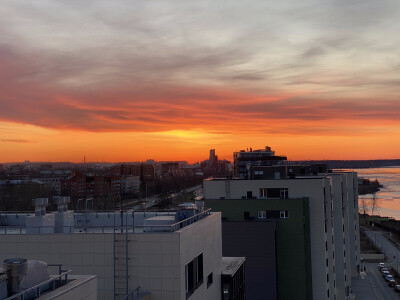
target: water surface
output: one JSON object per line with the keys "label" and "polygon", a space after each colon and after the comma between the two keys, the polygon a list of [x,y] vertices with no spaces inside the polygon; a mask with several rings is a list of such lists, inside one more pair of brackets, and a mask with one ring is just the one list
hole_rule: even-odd
{"label": "water surface", "polygon": [[[384,187],[380,189],[380,191],[376,193],[376,197],[378,201],[378,208],[376,209],[374,214],[378,214],[382,216],[388,216],[400,220],[400,167],[396,166],[396,167],[371,168],[361,169],[354,169],[358,174],[359,177],[366,178],[370,179],[371,181],[377,179]],[[367,195],[359,195],[359,203],[361,198],[370,199],[373,197],[372,193]]]}

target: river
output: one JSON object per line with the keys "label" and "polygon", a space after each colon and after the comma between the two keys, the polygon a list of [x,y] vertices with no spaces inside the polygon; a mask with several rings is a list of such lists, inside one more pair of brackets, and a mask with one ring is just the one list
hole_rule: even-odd
{"label": "river", "polygon": [[[380,191],[376,193],[377,203],[378,201],[378,207],[374,213],[379,215],[384,216],[392,217],[400,221],[400,167],[396,166],[396,167],[371,168],[359,169],[352,169],[358,173],[358,177],[363,178],[367,178],[371,180],[377,179],[384,187],[380,189]],[[365,195],[360,195],[359,199],[366,198],[364,199],[369,199],[373,197],[372,193]]]}

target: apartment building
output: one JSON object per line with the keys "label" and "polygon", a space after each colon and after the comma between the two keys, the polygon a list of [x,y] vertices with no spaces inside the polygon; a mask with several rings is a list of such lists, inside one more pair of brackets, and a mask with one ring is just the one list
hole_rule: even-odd
{"label": "apartment building", "polygon": [[[246,256],[246,279],[252,278],[252,254],[260,249],[247,248],[245,243],[236,253],[232,253],[225,245],[231,243],[235,237],[235,233],[229,233],[230,222],[237,222],[235,227],[240,227],[238,220],[242,222],[245,227],[249,221],[264,227],[266,223],[275,223],[275,231],[264,237],[254,235],[249,230],[246,238],[261,241],[267,239],[276,244],[276,265],[277,299],[348,299],[351,291],[351,276],[357,276],[360,264],[359,249],[357,174],[352,172],[346,173],[328,173],[317,176],[288,177],[284,179],[254,180],[230,179],[206,179],[203,183],[205,205],[216,211],[221,211],[223,220],[223,255]],[[266,273],[270,272],[269,278],[273,278],[273,262],[270,262],[270,267],[264,267]],[[274,291],[270,290],[269,299],[276,299]],[[269,248],[265,247],[266,251],[273,252]],[[286,288],[289,282],[291,289]],[[264,288],[265,283],[258,286]]]}
{"label": "apartment building", "polygon": [[254,150],[251,148],[248,150],[241,150],[238,152],[234,152],[233,157],[234,155],[234,176],[240,178],[249,178],[249,168],[252,166],[264,166],[281,165],[287,160],[287,156],[279,156],[275,155],[275,151],[271,151],[271,147],[267,146],[263,149]]}
{"label": "apartment building", "polygon": [[45,208],[48,199],[36,199],[36,213],[0,213],[0,260],[12,257],[21,257],[53,263],[61,263],[64,267],[72,270],[72,274],[96,275],[98,282],[98,299],[119,299],[138,289],[149,292],[152,300],[221,299],[222,288],[221,281],[222,270],[221,213],[212,213],[208,210],[196,210],[193,206],[172,212],[106,212],[76,213],[67,210],[68,198],[57,199],[59,207],[58,212],[46,213]]}

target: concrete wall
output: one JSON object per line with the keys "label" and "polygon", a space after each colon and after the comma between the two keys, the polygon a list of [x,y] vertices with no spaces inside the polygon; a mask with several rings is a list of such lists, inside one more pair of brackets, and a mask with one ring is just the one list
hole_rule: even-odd
{"label": "concrete wall", "polygon": [[0,261],[9,258],[18,257],[44,261],[50,264],[63,264],[63,269],[68,269],[72,270],[72,274],[79,275],[97,275],[98,287],[98,299],[113,299],[113,264],[114,260],[113,251],[113,234],[51,234],[29,235],[23,234],[21,235],[0,235]]}
{"label": "concrete wall", "polygon": [[[268,299],[273,300],[277,299],[277,291],[275,243],[275,222],[223,222],[222,226],[223,256],[230,257],[242,256],[246,257],[245,270],[246,299],[259,300]],[[293,282],[294,286],[297,283]]]}
{"label": "concrete wall", "polygon": [[358,195],[358,184],[357,173],[353,172],[349,172],[347,178],[348,192],[348,196],[349,206],[348,204],[349,212],[349,235],[350,257],[351,274],[353,278],[359,275],[358,274],[360,263],[360,245],[359,222],[359,218]]}
{"label": "concrete wall", "polygon": [[[274,299],[277,288],[280,300],[302,299],[307,300],[312,298],[312,285],[309,217],[308,199],[263,199],[235,200],[205,200],[207,207],[211,207],[215,211],[221,211],[223,219],[223,256],[246,256],[246,291],[251,284],[252,293],[258,293],[268,299]],[[258,211],[267,210],[287,210],[290,218],[273,220],[263,219],[257,219]],[[269,284],[261,283],[257,286],[253,282],[253,278],[261,275],[269,277]],[[254,268],[252,257],[259,256],[259,252],[264,252],[264,258],[260,260],[260,265]],[[276,234],[266,233],[263,226],[271,226],[276,229]],[[244,220],[243,211],[247,211],[256,218],[252,220]],[[264,259],[268,259],[270,263],[266,265],[261,264]],[[291,289],[287,289],[287,282],[291,282]],[[278,273],[274,276],[275,280],[271,279],[271,274]],[[276,267],[273,262],[276,257]],[[260,273],[261,268],[265,274]],[[270,284],[275,284],[271,289]],[[245,225],[249,222],[253,225]],[[236,235],[237,232],[244,235]],[[269,287],[266,292],[265,287]]]}
{"label": "concrete wall", "polygon": [[365,253],[361,253],[361,257],[366,260],[384,260],[385,258],[384,254],[375,254]]}
{"label": "concrete wall", "polygon": [[[205,199],[220,199],[223,197],[233,199],[241,199],[244,201],[251,201],[248,199],[244,199],[247,195],[247,191],[251,191],[254,196],[259,198],[260,188],[288,188],[288,194],[289,198],[309,198],[310,232],[311,258],[312,279],[313,299],[334,299],[334,293],[335,295],[333,268],[334,264],[334,249],[332,240],[334,235],[333,220],[333,215],[331,211],[332,200],[331,195],[331,187],[330,178],[321,176],[291,179],[273,180],[205,180],[203,183]],[[325,220],[327,223],[327,231],[325,234]],[[328,259],[328,268],[326,265],[326,259]]]}
{"label": "concrete wall", "polygon": [[[222,252],[221,231],[221,218],[220,213],[216,213],[173,233],[141,233],[128,235],[129,265],[129,288],[134,289],[140,286],[141,290],[151,290],[151,299],[175,300],[186,299],[185,292],[185,264],[203,252],[204,262],[204,283],[189,299],[219,299],[221,288],[220,280]],[[98,275],[98,299],[113,299],[114,281],[114,235],[110,233],[73,233],[75,234],[5,235],[0,235],[0,261],[7,258],[18,257],[44,261],[50,264],[63,264],[63,268],[72,270],[72,274],[91,275]],[[214,275],[214,282],[207,290],[206,277],[212,271]],[[116,239],[121,240],[125,239],[125,234],[117,234]]]}
{"label": "concrete wall", "polygon": [[332,186],[334,223],[334,234],[335,264],[336,295],[337,300],[347,299],[345,293],[346,282],[345,281],[345,245],[344,241],[348,239],[348,236],[343,229],[344,223],[344,210],[347,209],[345,205],[344,198],[343,181],[346,180],[342,174],[333,174],[328,176],[330,177],[332,182]]}
{"label": "concrete wall", "polygon": [[79,300],[97,300],[97,280],[95,276],[69,276],[69,279],[75,279],[65,285],[49,293],[45,293],[40,297],[36,300],[49,300],[53,299],[62,300],[72,300],[70,299]]}
{"label": "concrete wall", "polygon": [[[222,241],[221,218],[221,213],[213,213],[209,218],[208,222],[204,222],[201,226],[196,226],[196,223],[188,226],[176,232],[180,235],[180,247],[181,281],[180,298],[173,298],[173,300],[178,299],[186,300],[185,289],[185,265],[191,261],[200,254],[203,253],[203,260],[204,266],[203,270],[204,278],[203,284],[190,296],[189,300],[202,300],[206,299],[213,300],[221,299],[221,273],[222,251]],[[213,283],[207,288],[207,276],[211,273],[213,273]]]}

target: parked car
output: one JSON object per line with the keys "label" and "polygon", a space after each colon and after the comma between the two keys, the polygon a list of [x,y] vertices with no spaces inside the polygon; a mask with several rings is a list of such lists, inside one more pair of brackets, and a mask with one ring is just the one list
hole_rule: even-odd
{"label": "parked car", "polygon": [[382,277],[384,277],[388,275],[390,275],[389,271],[383,271],[382,273]]}
{"label": "parked car", "polygon": [[391,287],[395,287],[396,285],[396,281],[393,279],[392,279],[388,281],[388,286]]}
{"label": "parked car", "polygon": [[400,293],[400,285],[396,285],[394,288],[394,289],[396,292]]}
{"label": "parked car", "polygon": [[384,277],[386,281],[394,280],[393,276],[391,275],[387,275]]}
{"label": "parked car", "polygon": [[384,267],[380,269],[381,273],[385,271],[387,271],[389,270],[385,267]]}
{"label": "parked car", "polygon": [[383,263],[379,263],[378,268],[379,269],[386,267],[385,266],[385,264]]}

